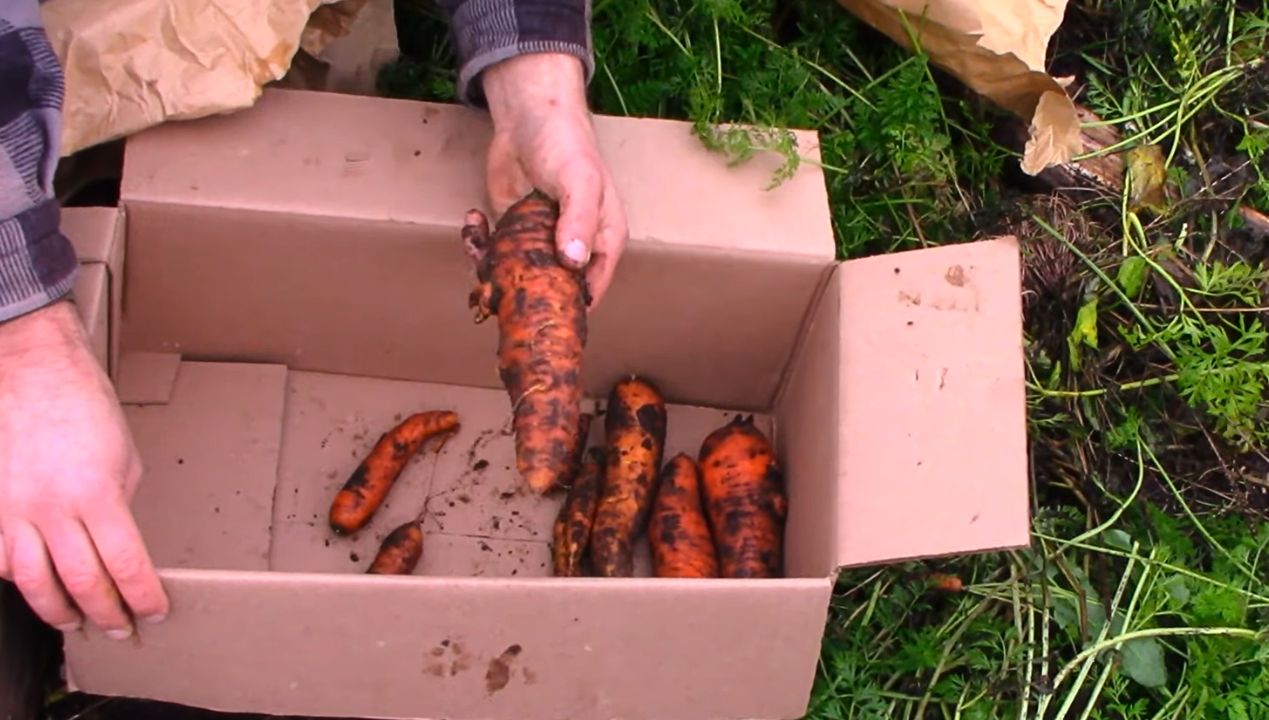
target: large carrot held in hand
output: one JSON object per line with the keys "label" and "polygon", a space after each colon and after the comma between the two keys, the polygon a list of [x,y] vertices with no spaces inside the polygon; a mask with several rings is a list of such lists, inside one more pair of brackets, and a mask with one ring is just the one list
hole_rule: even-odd
{"label": "large carrot held in hand", "polygon": [[568,493],[554,524],[552,548],[553,575],[563,577],[579,577],[585,575],[584,561],[589,546],[604,468],[604,447],[593,447],[586,452],[581,468]]}
{"label": "large carrot held in hand", "polygon": [[350,534],[363,528],[383,502],[403,469],[428,439],[457,431],[459,427],[458,415],[451,411],[428,411],[412,414],[380,437],[368,455],[361,461],[333,500],[329,515],[330,527],[338,534]]}
{"label": "large carrot held in hand", "polygon": [[384,538],[376,555],[366,572],[370,574],[389,574],[404,575],[412,573],[421,559],[423,540],[420,520],[412,520],[395,528]]}
{"label": "large carrot held in hand", "polygon": [[645,528],[665,441],[667,418],[664,400],[659,390],[646,379],[633,376],[618,381],[610,391],[605,418],[606,466],[591,539],[591,559],[594,573],[603,577],[629,577],[633,575],[633,542]]}
{"label": "large carrot held in hand", "polygon": [[667,461],[661,471],[649,521],[648,533],[654,577],[710,578],[719,576],[715,547],[703,508],[700,493],[700,475],[696,460],[684,453],[679,453]]}
{"label": "large carrot held in hand", "polygon": [[462,233],[464,245],[475,266],[478,283],[468,297],[478,324],[495,315],[499,326],[498,373],[511,399],[517,471],[534,492],[545,493],[562,484],[575,453],[582,396],[580,377],[583,351],[587,338],[587,309],[590,299],[584,276],[563,266],[558,260],[555,241],[555,230],[559,212],[558,204],[536,190],[513,205],[502,217],[491,237],[487,219],[479,210],[468,211]]}
{"label": "large carrot held in hand", "polygon": [[712,432],[703,440],[699,456],[704,504],[714,537],[718,555],[720,576],[727,578],[757,578],[780,577],[783,572],[783,537],[787,508],[782,474],[775,460],[773,449],[765,434],[754,425],[752,416],[739,416]]}

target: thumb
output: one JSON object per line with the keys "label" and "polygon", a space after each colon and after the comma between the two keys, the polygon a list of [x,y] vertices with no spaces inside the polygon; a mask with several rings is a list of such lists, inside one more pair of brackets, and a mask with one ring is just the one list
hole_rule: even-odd
{"label": "thumb", "polygon": [[561,178],[560,218],[557,228],[556,244],[562,261],[579,270],[584,268],[589,261],[599,226],[602,192],[602,177],[594,167],[584,163],[571,164]]}

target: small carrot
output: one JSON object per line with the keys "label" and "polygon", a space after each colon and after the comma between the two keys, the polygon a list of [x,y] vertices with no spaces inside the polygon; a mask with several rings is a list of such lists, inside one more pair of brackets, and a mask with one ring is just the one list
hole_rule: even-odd
{"label": "small carrot", "polygon": [[721,578],[752,578],[779,577],[783,571],[783,538],[787,507],[782,474],[775,459],[772,446],[764,434],[754,425],[752,416],[739,416],[713,431],[702,442],[699,457],[704,503],[716,544]]}
{"label": "small carrot", "polygon": [[555,576],[568,577],[578,577],[586,574],[584,564],[591,536],[604,466],[604,447],[592,447],[585,454],[581,469],[571,486],[554,524],[552,548],[553,572]]}
{"label": "small carrot", "polygon": [[928,581],[931,588],[940,592],[953,593],[961,592],[964,588],[964,583],[958,575],[948,573],[936,572],[931,572],[928,576]]}
{"label": "small carrot", "polygon": [[633,543],[645,528],[665,441],[667,418],[665,403],[660,391],[648,380],[631,375],[617,382],[610,391],[605,420],[606,466],[592,532],[590,555],[594,572],[601,577],[628,577],[633,575]]}
{"label": "small carrot", "polygon": [[398,526],[385,536],[375,557],[366,572],[368,574],[388,574],[405,575],[413,572],[421,558],[423,547],[423,539],[420,520],[415,519]]}
{"label": "small carrot", "polygon": [[364,527],[385,499],[405,466],[428,439],[458,431],[460,427],[457,414],[451,411],[427,411],[411,415],[380,437],[370,453],[361,461],[333,500],[329,515],[329,524],[336,534],[350,534]]}
{"label": "small carrot", "polygon": [[716,550],[701,502],[699,469],[694,459],[685,453],[679,453],[667,461],[660,474],[649,523],[648,536],[652,557],[653,574],[657,577],[677,577],[702,578],[719,576]]}
{"label": "small carrot", "polygon": [[477,283],[467,298],[477,324],[495,315],[499,326],[498,374],[511,400],[517,471],[531,489],[542,495],[560,486],[575,454],[582,397],[581,374],[583,350],[587,340],[587,307],[590,300],[585,277],[559,263],[554,236],[559,213],[559,204],[536,190],[507,209],[491,236],[487,217],[476,209],[467,213],[461,235],[468,256],[474,265]]}

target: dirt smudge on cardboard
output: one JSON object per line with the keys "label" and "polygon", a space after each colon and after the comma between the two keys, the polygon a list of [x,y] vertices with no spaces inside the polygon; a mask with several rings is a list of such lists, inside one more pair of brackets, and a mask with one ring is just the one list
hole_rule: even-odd
{"label": "dirt smudge on cardboard", "polygon": [[511,679],[511,664],[522,651],[521,645],[513,644],[506,649],[501,655],[491,660],[486,673],[486,688],[491,695],[505,688]]}

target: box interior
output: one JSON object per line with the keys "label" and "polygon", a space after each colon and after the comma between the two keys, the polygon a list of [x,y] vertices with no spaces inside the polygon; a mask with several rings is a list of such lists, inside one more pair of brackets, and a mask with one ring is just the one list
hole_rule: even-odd
{"label": "box interior", "polygon": [[[304,223],[253,233],[251,246],[237,243],[234,213],[204,213],[187,233],[158,233],[168,212],[180,219],[188,207],[129,207],[129,309],[119,391],[146,465],[146,477],[134,500],[135,513],[159,565],[164,567],[289,572],[362,573],[387,531],[422,513],[427,547],[416,574],[428,576],[550,576],[550,529],[563,497],[529,493],[514,469],[509,397],[496,379],[496,324],[474,325],[464,302],[468,275],[454,237],[401,242],[402,230],[384,225],[347,232],[305,232]],[[650,294],[628,281],[617,284],[593,320],[584,369],[590,409],[602,409],[608,387],[624,374],[637,371],[662,387],[669,405],[665,458],[683,451],[696,457],[703,437],[738,412],[752,414],[786,457],[774,427],[803,408],[787,403],[776,413],[770,401],[796,345],[770,346],[768,328],[801,326],[823,271],[798,263],[767,263],[762,274],[768,287],[781,288],[787,301],[769,303],[761,321],[741,322],[743,307],[758,310],[746,284],[718,279],[708,291],[688,290],[691,257],[635,249],[632,269],[666,279]],[[380,435],[409,413],[433,409],[456,410],[461,431],[415,456],[368,528],[350,537],[335,536],[326,523],[330,501]],[[832,514],[832,505],[796,503],[832,491],[807,484],[833,481],[834,472],[803,469],[789,478],[793,514]],[[406,307],[419,309],[395,333],[376,320]],[[832,569],[823,563],[792,563],[793,576],[822,577]],[[161,312],[167,327],[190,330],[169,335],[138,324]],[[323,252],[345,261],[307,263],[301,268],[291,258]],[[646,537],[638,545],[637,575],[649,576]],[[818,381],[825,390],[834,386],[834,366],[820,363]],[[791,541],[794,548],[830,546],[830,536]],[[590,444],[603,442],[602,414],[592,426]],[[683,314],[713,328],[695,334]],[[295,332],[295,349],[287,353],[282,336]],[[365,292],[328,292],[334,286],[367,288]],[[743,263],[722,267],[745,273]]]}

